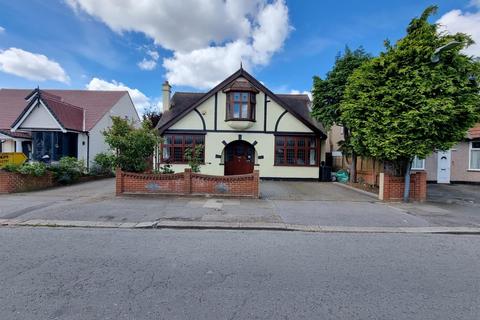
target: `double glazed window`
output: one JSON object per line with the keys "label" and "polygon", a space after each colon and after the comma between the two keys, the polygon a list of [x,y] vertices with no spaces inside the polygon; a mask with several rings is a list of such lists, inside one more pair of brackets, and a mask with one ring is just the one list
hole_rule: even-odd
{"label": "double glazed window", "polygon": [[255,93],[247,92],[228,92],[227,95],[227,106],[226,120],[244,120],[251,121],[255,120]]}
{"label": "double glazed window", "polygon": [[306,136],[275,136],[275,165],[280,166],[316,166],[318,163],[318,154],[317,141],[316,137]]}
{"label": "double glazed window", "polygon": [[[185,151],[188,147],[194,150],[195,146],[200,145],[204,146],[204,135],[192,135],[172,134],[168,134],[164,136],[164,141],[162,147],[162,162],[175,163],[187,163],[187,160],[185,158]],[[202,151],[201,158],[204,162],[204,151]]]}
{"label": "double glazed window", "polygon": [[470,144],[470,170],[480,170],[480,141],[471,141]]}
{"label": "double glazed window", "polygon": [[425,159],[421,159],[417,157],[415,157],[412,162],[412,166],[411,169],[414,170],[424,170],[425,168]]}

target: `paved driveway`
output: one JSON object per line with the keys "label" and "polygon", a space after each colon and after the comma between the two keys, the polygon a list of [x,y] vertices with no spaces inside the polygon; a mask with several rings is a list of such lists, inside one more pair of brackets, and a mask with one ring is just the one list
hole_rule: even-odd
{"label": "paved driveway", "polygon": [[397,227],[430,226],[429,222],[420,217],[416,217],[401,210],[377,201],[378,200],[331,183],[276,181],[261,181],[262,199],[229,199],[194,197],[154,197],[136,196],[114,197],[114,178],[87,183],[35,192],[6,195],[0,195],[0,218],[23,220],[41,219],[93,221],[136,222],[163,220],[181,220],[215,222],[289,223],[307,225],[377,227]]}

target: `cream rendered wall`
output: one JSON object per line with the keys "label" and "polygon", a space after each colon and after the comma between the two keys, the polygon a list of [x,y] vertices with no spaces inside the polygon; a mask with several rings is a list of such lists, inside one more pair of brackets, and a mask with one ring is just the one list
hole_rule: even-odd
{"label": "cream rendered wall", "polygon": [[[129,119],[134,121],[135,126],[140,126],[140,119],[138,114],[128,94],[125,94],[99,121],[89,132],[89,161],[91,166],[93,161],[96,154],[109,151],[109,146],[105,142],[102,132],[112,125],[111,116],[115,116],[126,117]],[[79,139],[80,142],[80,136]]]}
{"label": "cream rendered wall", "polygon": [[[279,166],[274,166],[274,134],[263,134],[242,132],[242,140],[246,141],[252,144],[256,140],[255,151],[255,165],[254,170],[260,170],[260,177],[291,178],[311,178],[316,179],[319,175],[319,167],[313,167]],[[208,132],[205,137],[205,165],[201,165],[201,173],[216,175],[224,175],[223,154],[225,147],[222,142],[224,140],[228,143],[238,140],[238,133],[220,133]],[[181,164],[175,164],[171,167],[177,172],[181,172],[188,166]],[[216,154],[222,155],[222,159],[216,158]],[[264,159],[258,159],[259,155],[264,157]]]}
{"label": "cream rendered wall", "polygon": [[43,105],[39,103],[34,108],[29,115],[21,125],[20,128],[29,128],[50,129],[60,129],[58,123],[47,109]]}
{"label": "cream rendered wall", "polygon": [[84,161],[85,165],[88,165],[87,162],[88,139],[88,135],[85,133],[79,133],[78,135],[77,148],[77,158]]}
{"label": "cream rendered wall", "polygon": [[192,111],[186,115],[176,123],[174,125],[169,128],[172,129],[181,129],[188,128],[191,130],[203,130],[203,126],[202,121],[199,115],[194,111]]}

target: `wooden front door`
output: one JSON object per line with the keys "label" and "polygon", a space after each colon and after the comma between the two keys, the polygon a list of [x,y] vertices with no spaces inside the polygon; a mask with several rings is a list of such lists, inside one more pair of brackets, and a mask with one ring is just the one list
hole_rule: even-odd
{"label": "wooden front door", "polygon": [[254,147],[247,142],[243,141],[236,141],[227,145],[225,149],[225,175],[239,175],[252,173],[254,168],[255,154]]}

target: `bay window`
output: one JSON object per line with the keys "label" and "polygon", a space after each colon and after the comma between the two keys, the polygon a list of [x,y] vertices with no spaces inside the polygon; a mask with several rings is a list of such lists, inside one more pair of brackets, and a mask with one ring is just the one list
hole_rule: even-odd
{"label": "bay window", "polygon": [[[161,163],[185,163],[189,162],[185,158],[185,151],[188,147],[195,151],[195,146],[200,145],[204,146],[205,142],[205,138],[204,135],[192,134],[166,134],[162,144]],[[204,151],[203,149],[200,157],[204,163]]]}
{"label": "bay window", "polygon": [[284,135],[275,137],[275,166],[316,166],[318,163],[318,155],[317,138],[313,136],[291,136]]}
{"label": "bay window", "polygon": [[256,102],[255,97],[255,93],[251,92],[246,92],[235,91],[227,93],[227,101],[226,106],[227,110],[226,115],[226,121],[234,120],[238,120],[255,121],[255,106]]}

